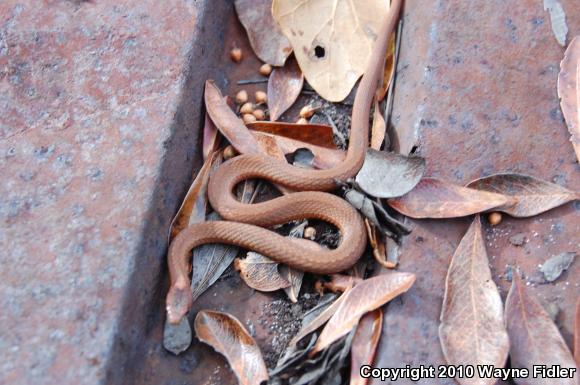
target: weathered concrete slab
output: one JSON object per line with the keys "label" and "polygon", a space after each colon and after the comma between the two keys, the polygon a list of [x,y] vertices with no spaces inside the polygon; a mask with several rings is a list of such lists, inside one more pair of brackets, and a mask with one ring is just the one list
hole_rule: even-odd
{"label": "weathered concrete slab", "polygon": [[[220,37],[219,14],[223,1],[141,1],[28,1],[5,0],[0,3],[0,169],[3,177],[0,186],[0,321],[0,384],[90,384],[119,382],[127,349],[137,346],[138,331],[146,329],[145,305],[150,303],[152,294],[159,286],[159,271],[163,271],[168,223],[186,187],[193,167],[199,164],[196,153],[203,81],[208,77]],[[210,22],[212,35],[202,34]]]}
{"label": "weathered concrete slab", "polygon": [[[496,172],[508,171],[524,173],[580,190],[580,172],[560,110],[556,89],[556,80],[564,50],[552,34],[549,15],[538,1],[509,2],[484,0],[468,1],[455,0],[429,2],[406,0],[404,14],[404,24],[394,101],[393,122],[399,133],[397,142],[401,151],[407,153],[416,146],[417,152],[427,159],[428,175],[464,184],[476,178]],[[453,253],[472,218],[451,220],[412,220],[413,232],[402,247],[400,270],[417,273],[417,281],[413,288],[387,307],[381,344],[375,364],[380,367],[397,367],[445,364],[438,338],[439,319],[447,268]],[[577,201],[533,218],[521,219],[506,218],[498,227],[486,228],[486,242],[494,279],[499,284],[503,299],[509,288],[506,265],[519,266],[529,278],[537,272],[538,265],[553,255],[579,249],[580,209]],[[566,341],[571,344],[576,299],[580,293],[580,265],[576,263],[553,284],[528,286],[542,303],[557,311],[556,321]],[[580,18],[577,1],[563,0],[561,4],[566,12],[570,39],[580,33]],[[519,248],[509,242],[509,237],[523,233],[529,241]],[[426,381],[430,384],[454,384],[452,378]],[[410,380],[399,380],[397,384],[411,384]]]}

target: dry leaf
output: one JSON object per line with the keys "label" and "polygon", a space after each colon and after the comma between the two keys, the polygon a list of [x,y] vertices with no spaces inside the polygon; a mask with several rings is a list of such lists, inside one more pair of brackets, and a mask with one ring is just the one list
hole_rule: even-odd
{"label": "dry leaf", "polygon": [[356,285],[350,290],[343,294],[346,298],[329,321],[321,333],[319,338],[312,352],[313,354],[324,349],[337,340],[350,332],[358,323],[361,316],[380,307],[392,299],[405,292],[412,286],[415,280],[415,275],[410,273],[403,273],[393,272],[386,274],[373,277],[365,280]]}
{"label": "dry leaf", "polygon": [[551,24],[552,30],[556,39],[561,46],[566,46],[566,37],[568,32],[568,28],[566,22],[566,15],[560,3],[556,0],[544,0],[543,3],[544,11],[548,11],[550,15]]}
{"label": "dry leaf", "polygon": [[276,138],[270,136],[264,135],[256,135],[252,134],[258,143],[262,153],[263,154],[282,161],[286,163],[287,161],[285,157],[285,154],[278,144]]}
{"label": "dry leaf", "polygon": [[414,189],[402,197],[388,200],[388,204],[397,211],[407,216],[414,218],[450,218],[466,216],[492,209],[505,204],[510,200],[506,197],[499,194],[467,188],[434,178],[423,178]]}
{"label": "dry leaf", "polygon": [[284,67],[274,69],[269,77],[267,89],[268,101],[270,120],[275,121],[289,108],[292,106],[300,94],[303,86],[304,77],[296,60],[291,58]]}
{"label": "dry leaf", "polygon": [[350,275],[340,274],[331,274],[329,282],[325,282],[322,284],[325,289],[335,293],[344,292],[352,287],[357,284],[363,281],[362,278]]}
{"label": "dry leaf", "polygon": [[496,210],[505,212],[515,217],[526,217],[533,216],[573,200],[580,198],[580,194],[566,189],[556,184],[547,182],[530,176],[512,173],[513,174],[504,173],[506,174],[496,174],[475,180],[469,183],[467,187],[483,191],[487,191],[504,195],[512,198],[509,203],[493,208]]}
{"label": "dry leaf", "polygon": [[360,376],[360,368],[364,365],[370,365],[372,366],[380,337],[382,331],[383,313],[381,309],[376,310],[368,313],[362,317],[357,327],[352,341],[351,350],[351,366],[350,385],[366,385],[369,379]]}
{"label": "dry leaf", "polygon": [[369,240],[369,243],[373,250],[373,256],[378,263],[387,268],[394,268],[394,266],[389,266],[386,258],[387,258],[385,245],[384,238],[391,239],[387,237],[383,237],[381,233],[379,232],[379,228],[370,222],[367,216],[364,220],[367,231],[367,235]]}
{"label": "dry leaf", "polygon": [[258,121],[247,124],[247,127],[252,130],[284,137],[307,143],[313,145],[335,150],[337,148],[333,141],[333,132],[331,126],[319,124],[299,124],[283,122],[276,122]]}
{"label": "dry leaf", "polygon": [[220,165],[222,160],[220,151],[214,151],[204,163],[191,185],[177,213],[171,222],[169,238],[170,240],[185,228],[194,223],[204,222],[207,204],[207,187],[211,171],[216,169]]}
{"label": "dry leaf", "polygon": [[326,169],[331,168],[344,161],[346,154],[344,151],[338,150],[334,150],[314,145],[281,136],[268,134],[259,132],[251,132],[258,140],[260,142],[267,141],[262,137],[270,137],[275,143],[277,148],[284,154],[291,154],[302,148],[308,149],[314,156],[312,163],[312,167],[318,169]]}
{"label": "dry leaf", "polygon": [[235,0],[235,6],[238,17],[246,30],[251,45],[257,57],[265,62],[275,66],[282,66],[292,51],[291,45],[288,40],[280,30],[279,26],[273,18],[271,10],[271,0]]}
{"label": "dry leaf", "polygon": [[543,274],[546,281],[548,282],[552,282],[559,278],[563,271],[567,270],[570,266],[577,254],[574,252],[565,252],[551,258],[544,262],[540,268],[540,270]]}
{"label": "dry leaf", "polygon": [[319,95],[330,101],[341,101],[347,96],[358,79],[366,69],[379,28],[389,9],[389,0],[273,0],[272,11],[274,18],[279,24],[282,31],[290,41],[301,69],[309,83]]}
{"label": "dry leaf", "polygon": [[[295,303],[298,301],[298,297],[302,284],[304,272],[284,265],[279,265],[279,271],[280,275],[290,283],[290,287],[284,288],[284,290],[291,302]],[[305,220],[290,230],[289,235],[291,237],[302,238],[304,234],[305,229],[309,222]]]}
{"label": "dry leaf", "polygon": [[576,36],[570,43],[560,64],[560,72],[558,78],[558,94],[563,115],[566,121],[571,137],[570,139],[575,151],[577,160],[580,162],[580,36]]}
{"label": "dry leaf", "polygon": [[[509,338],[504,326],[503,304],[497,288],[491,276],[479,215],[477,215],[458,246],[451,260],[447,275],[439,329],[439,333],[442,349],[448,365],[491,365],[497,368],[503,368],[509,351]],[[473,378],[458,378],[458,382],[463,385],[491,385],[496,384],[497,378],[480,378],[477,369]]]}
{"label": "dry leaf", "polygon": [[579,296],[576,305],[575,321],[574,334],[574,355],[577,367],[580,368],[580,298]]}
{"label": "dry leaf", "polygon": [[350,289],[349,288],[338,298],[330,305],[326,307],[312,319],[304,317],[300,330],[292,339],[288,345],[290,348],[294,348],[299,341],[303,338],[309,334],[313,332],[325,323],[333,316],[344,301],[346,299],[346,295]]}
{"label": "dry leaf", "polygon": [[220,137],[219,137],[217,128],[206,112],[205,117],[203,132],[203,137],[202,150],[204,162],[208,158],[211,153],[215,151],[219,148]]}
{"label": "dry leaf", "polygon": [[[239,251],[239,247],[223,244],[205,244],[193,249],[191,286],[192,295],[191,300],[193,302],[208,288],[215,283],[232,262]],[[220,220],[221,218],[217,213],[213,212],[207,217],[207,221]]]}
{"label": "dry leaf", "polygon": [[239,320],[229,314],[215,311],[203,310],[198,313],[195,319],[194,329],[199,340],[211,346],[218,352],[225,356],[229,363],[238,380],[240,385],[259,385],[264,381],[268,381],[268,373],[260,349]]}
{"label": "dry leaf", "polygon": [[374,104],[373,121],[371,131],[371,138],[370,147],[375,150],[380,150],[381,146],[384,142],[386,130],[386,125],[385,121],[381,112],[380,105],[375,97]]}
{"label": "dry leaf", "polygon": [[[515,379],[516,384],[527,385],[551,385],[555,383],[553,379],[542,377],[534,378],[533,365],[559,365],[565,368],[575,368],[575,362],[557,327],[542,306],[526,291],[526,287],[521,281],[519,274],[515,273],[513,278],[511,287],[506,300],[506,325],[511,343],[510,353],[511,367],[516,368],[527,368],[530,374],[529,378]],[[577,385],[576,379],[559,378],[557,381],[558,385]]]}
{"label": "dry leaf", "polygon": [[290,286],[290,283],[279,274],[278,269],[278,263],[256,252],[248,252],[246,259],[236,259],[234,262],[236,270],[239,270],[241,277],[247,285],[254,289],[266,292],[278,290]]}
{"label": "dry leaf", "polygon": [[260,148],[255,138],[251,134],[240,118],[238,118],[228,105],[218,88],[212,80],[207,80],[205,84],[205,103],[207,112],[217,128],[223,134],[239,153],[261,153]]}
{"label": "dry leaf", "polygon": [[390,38],[387,49],[385,66],[384,67],[383,80],[381,88],[378,91],[378,97],[379,101],[382,101],[386,95],[395,73],[395,62],[396,40],[396,32],[393,32]]}
{"label": "dry leaf", "polygon": [[380,198],[390,198],[399,197],[411,191],[420,181],[425,171],[425,161],[422,157],[412,156],[409,157],[391,152],[385,152],[372,149],[368,149],[366,153],[363,165],[356,177],[356,181],[359,187],[369,195]]}

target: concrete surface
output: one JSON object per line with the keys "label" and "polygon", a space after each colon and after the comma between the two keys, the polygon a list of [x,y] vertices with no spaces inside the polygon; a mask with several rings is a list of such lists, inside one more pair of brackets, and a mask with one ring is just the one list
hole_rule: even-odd
{"label": "concrete surface", "polygon": [[[393,123],[399,134],[396,141],[401,151],[407,153],[416,145],[416,152],[427,159],[427,174],[464,185],[475,178],[499,172],[519,172],[564,185],[571,189],[580,190],[580,171],[560,109],[556,88],[559,64],[564,52],[552,33],[549,14],[543,10],[542,2],[531,0],[508,2],[501,0],[454,0],[429,2],[406,0],[404,12],[404,24],[393,106]],[[413,231],[402,246],[400,270],[417,273],[417,280],[414,287],[387,307],[380,347],[376,360],[376,366],[396,367],[445,364],[437,336],[447,268],[453,253],[471,221],[471,217],[448,220],[411,220]],[[528,278],[537,274],[539,264],[554,255],[580,249],[580,202],[574,202],[534,217],[517,219],[507,217],[496,227],[485,226],[486,244],[493,276],[504,300],[510,284],[506,278],[508,264],[521,268]],[[527,286],[544,305],[556,311],[556,323],[571,348],[574,326],[575,303],[580,293],[580,264],[576,263],[554,283]],[[580,32],[580,15],[576,0],[561,0],[569,28],[568,41]],[[512,245],[508,238],[523,233],[528,240],[521,248]],[[456,384],[452,379],[436,379],[428,384]],[[396,384],[413,384],[408,380],[400,380]]]}
{"label": "concrete surface", "polygon": [[[144,310],[158,286],[164,265],[168,223],[186,189],[193,168],[200,165],[196,154],[203,82],[212,68],[206,63],[216,62],[214,46],[219,43],[219,24],[208,15],[208,3],[218,13],[223,2],[185,0],[151,1],[125,1],[5,0],[0,3],[0,193],[0,384],[78,384],[119,383],[128,349],[134,347],[140,331],[146,329]],[[209,22],[213,35],[202,36]]]}

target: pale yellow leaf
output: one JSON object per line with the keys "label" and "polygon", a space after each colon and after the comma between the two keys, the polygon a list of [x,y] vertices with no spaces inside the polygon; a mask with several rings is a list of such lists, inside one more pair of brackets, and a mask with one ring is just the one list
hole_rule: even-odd
{"label": "pale yellow leaf", "polygon": [[279,24],[282,31],[290,41],[301,69],[306,79],[319,95],[330,101],[340,101],[347,97],[355,83],[365,70],[380,26],[387,14],[389,7],[389,0],[273,0],[272,11],[274,18]]}

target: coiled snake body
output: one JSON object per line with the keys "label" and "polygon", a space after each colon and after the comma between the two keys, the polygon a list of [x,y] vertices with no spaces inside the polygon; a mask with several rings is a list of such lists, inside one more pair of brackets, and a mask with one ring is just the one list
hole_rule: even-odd
{"label": "coiled snake body", "polygon": [[[240,155],[224,163],[210,178],[208,192],[211,205],[226,221],[206,222],[192,225],[179,233],[171,243],[168,258],[171,286],[166,299],[167,318],[170,323],[179,323],[191,307],[192,297],[189,280],[191,249],[206,243],[225,243],[256,251],[282,263],[301,270],[316,273],[333,273],[341,271],[353,265],[363,253],[366,246],[366,237],[364,223],[356,210],[341,198],[321,191],[331,191],[337,187],[337,181],[343,181],[355,175],[362,166],[368,145],[369,115],[374,95],[382,76],[382,67],[390,34],[394,27],[400,8],[401,0],[393,0],[388,15],[380,29],[369,63],[357,90],[353,107],[348,150],[344,161],[332,169],[322,170],[310,170],[290,165],[259,154]],[[308,240],[281,236],[260,226],[265,227],[304,218],[317,218],[335,225],[341,233],[341,241],[336,249],[325,249]],[[249,178],[264,179],[298,192],[276,198],[269,201],[250,205],[238,202],[233,192],[235,185]]]}

